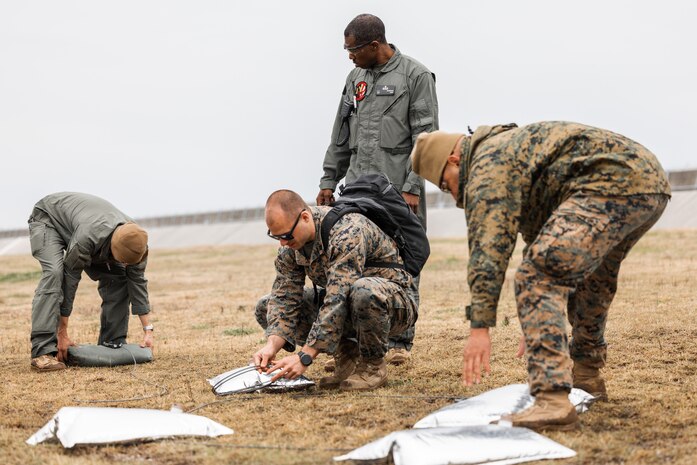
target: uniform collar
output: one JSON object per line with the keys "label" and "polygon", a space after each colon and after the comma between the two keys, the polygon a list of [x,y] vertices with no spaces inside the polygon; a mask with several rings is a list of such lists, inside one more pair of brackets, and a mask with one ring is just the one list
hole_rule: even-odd
{"label": "uniform collar", "polygon": [[394,52],[393,56],[389,59],[387,63],[381,68],[380,72],[385,73],[389,72],[395,69],[401,59],[401,53],[396,46],[392,44],[387,44],[392,48]]}

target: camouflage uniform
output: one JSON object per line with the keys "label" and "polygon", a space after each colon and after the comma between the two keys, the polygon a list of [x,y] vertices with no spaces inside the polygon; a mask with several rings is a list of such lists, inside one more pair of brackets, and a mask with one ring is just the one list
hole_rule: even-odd
{"label": "camouflage uniform", "polygon": [[[257,320],[266,330],[266,336],[277,335],[286,340],[285,350],[294,351],[296,345],[306,344],[322,352],[333,354],[342,338],[356,337],[361,357],[368,359],[382,358],[386,353],[389,335],[398,334],[417,320],[417,292],[410,274],[403,269],[374,266],[380,263],[403,264],[393,240],[368,219],[360,214],[346,214],[332,228],[326,249],[321,242],[320,224],[330,207],[311,207],[316,229],[316,239],[312,242],[309,256],[284,246],[280,248],[275,265],[277,273],[271,294],[261,299],[256,310]],[[316,298],[312,289],[304,289],[306,277],[315,285],[325,290],[326,294],[320,304],[321,294]]]}
{"label": "camouflage uniform", "polygon": [[[362,174],[384,173],[399,191],[421,196],[417,215],[426,229],[426,200],[424,180],[411,170],[410,154],[418,134],[438,130],[438,105],[435,87],[435,76],[422,64],[410,57],[402,54],[394,45],[390,44],[395,53],[385,65],[367,69],[356,67],[348,74],[333,127],[331,141],[325,155],[323,166],[324,173],[320,181],[320,189],[335,190],[338,183],[345,176],[347,182],[352,182]],[[415,334],[414,327],[409,327],[404,333],[390,338],[390,346],[411,349]],[[341,113],[342,105],[353,106],[356,97],[357,110],[347,119],[349,138],[344,144],[338,145],[346,130]]]}
{"label": "camouflage uniform", "polygon": [[[473,328],[495,327],[497,305],[507,266],[519,232],[526,243],[523,261],[515,276],[515,291],[519,317],[526,341],[530,387],[533,394],[541,391],[568,390],[572,387],[571,359],[598,368],[604,367],[606,356],[604,329],[608,310],[615,294],[620,263],[634,244],[660,217],[670,197],[669,181],[655,156],[644,147],[625,137],[608,131],[568,122],[541,122],[518,128],[512,125],[479,128],[463,144],[458,205],[466,209],[470,255],[468,279],[472,300],[466,314]],[[572,342],[569,350],[564,318],[565,306],[572,329]]]}
{"label": "camouflage uniform", "polygon": [[148,314],[150,310],[148,298],[147,281],[144,275],[147,259],[136,265],[125,266],[112,259],[110,248],[112,235],[117,226],[134,221],[103,199],[87,194],[65,192],[48,195],[36,203],[29,220],[31,254],[41,263],[42,273],[32,304],[32,358],[57,352],[57,329],[59,316],[70,317],[79,282],[83,271],[92,279],[99,282],[98,290],[102,300],[101,327],[98,342],[125,342],[128,329],[128,316],[129,304],[134,315]]}

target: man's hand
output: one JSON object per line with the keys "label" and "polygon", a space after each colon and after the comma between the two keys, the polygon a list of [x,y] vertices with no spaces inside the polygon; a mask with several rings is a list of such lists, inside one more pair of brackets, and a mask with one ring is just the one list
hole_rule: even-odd
{"label": "man's hand", "polygon": [[57,345],[58,351],[57,356],[57,360],[63,362],[67,362],[68,356],[68,348],[71,346],[76,346],[76,344],[69,338],[68,333],[68,317],[61,317],[60,318],[58,331],[57,336]]}
{"label": "man's hand", "polygon": [[402,192],[402,195],[404,199],[410,208],[415,214],[418,213],[419,200],[420,196],[416,195],[406,192]]}
{"label": "man's hand", "polygon": [[521,335],[519,342],[519,346],[516,355],[517,359],[523,356],[525,352],[526,347],[525,336]]}
{"label": "man's hand", "polygon": [[274,359],[279,350],[285,345],[285,339],[275,335],[270,335],[267,339],[266,345],[256,352],[253,356],[252,360],[259,373],[268,372],[268,366]]}
{"label": "man's hand", "polygon": [[273,362],[268,371],[271,372],[277,370],[281,370],[270,381],[274,382],[280,378],[283,377],[291,380],[300,377],[306,370],[308,368],[301,363],[300,358],[296,353],[291,355],[287,356],[277,362]]}
{"label": "man's hand", "polygon": [[329,189],[321,189],[318,194],[316,198],[316,202],[318,206],[327,205],[332,205],[334,202],[333,190]]}
{"label": "man's hand", "polygon": [[154,338],[153,331],[151,330],[148,330],[144,331],[144,336],[143,341],[140,345],[141,348],[149,347],[150,348],[154,351]]}
{"label": "man's hand", "polygon": [[488,328],[472,328],[470,331],[470,336],[464,348],[463,365],[462,381],[465,386],[469,386],[481,383],[481,369],[483,365],[486,374],[490,373],[490,365],[491,343]]}

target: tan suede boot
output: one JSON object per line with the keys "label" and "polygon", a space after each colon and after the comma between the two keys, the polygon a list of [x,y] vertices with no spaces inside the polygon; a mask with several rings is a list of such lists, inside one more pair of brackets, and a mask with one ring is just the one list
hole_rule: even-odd
{"label": "tan suede boot", "polygon": [[574,362],[572,371],[573,375],[573,384],[574,388],[582,389],[592,395],[598,400],[606,401],[608,398],[606,386],[598,368],[591,367],[579,362]]}
{"label": "tan suede boot", "polygon": [[410,358],[410,351],[403,348],[393,347],[395,348],[390,348],[385,357],[386,363],[397,366],[406,363]]}
{"label": "tan suede boot", "polygon": [[387,382],[387,364],[384,358],[369,360],[361,358],[353,374],[340,383],[340,389],[347,391],[355,391],[372,390],[384,386]]}
{"label": "tan suede boot", "polygon": [[557,430],[565,431],[577,429],[578,425],[578,416],[575,408],[568,399],[568,393],[565,391],[542,391],[536,395],[534,405],[518,413],[502,417],[502,420],[511,422],[513,426],[517,426],[529,428],[536,431]]}
{"label": "tan suede boot", "polygon": [[324,367],[324,371],[327,372],[334,372],[336,368],[336,362],[334,357],[332,357],[325,363]]}
{"label": "tan suede boot", "polygon": [[341,341],[333,358],[334,362],[334,374],[320,379],[319,386],[322,389],[336,389],[340,387],[341,382],[348,378],[355,370],[359,357],[359,353],[357,343],[350,341]]}
{"label": "tan suede boot", "polygon": [[47,354],[45,354],[38,357],[32,359],[31,364],[31,368],[36,371],[43,372],[54,371],[59,370],[66,369],[66,365],[62,362],[57,360],[55,356]]}

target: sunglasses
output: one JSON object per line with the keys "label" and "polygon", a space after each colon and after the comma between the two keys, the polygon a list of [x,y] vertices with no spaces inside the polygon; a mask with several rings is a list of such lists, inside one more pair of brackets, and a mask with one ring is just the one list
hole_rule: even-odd
{"label": "sunglasses", "polygon": [[279,240],[292,241],[294,238],[293,233],[300,219],[302,214],[306,209],[302,209],[298,215],[291,229],[286,233],[278,235],[272,234],[268,228],[267,234],[270,238],[281,241]]}
{"label": "sunglasses", "polygon": [[368,41],[370,42],[363,43],[363,44],[351,47],[346,47],[348,46],[344,45],[343,49],[349,52],[354,52],[366,46],[371,44],[374,41]]}
{"label": "sunglasses", "polygon": [[451,192],[449,187],[446,181],[441,181],[440,185],[439,187],[442,192],[447,194]]}

